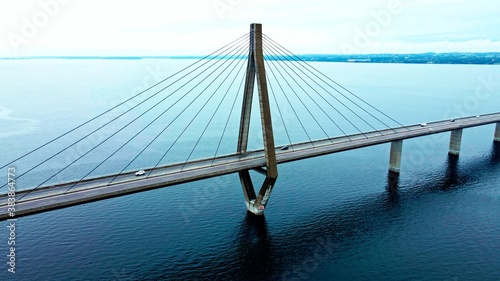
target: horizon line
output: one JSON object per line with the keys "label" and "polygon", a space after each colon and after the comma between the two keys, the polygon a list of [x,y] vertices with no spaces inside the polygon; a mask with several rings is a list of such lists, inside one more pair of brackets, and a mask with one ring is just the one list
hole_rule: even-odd
{"label": "horizon line", "polygon": [[[35,55],[31,56],[24,56],[0,57],[0,59],[30,59],[57,58],[71,58],[75,59],[96,58],[100,58],[104,59],[109,58],[137,59],[146,58],[167,58],[165,59],[174,58],[203,58],[207,56],[201,55]],[[340,56],[344,57],[351,56],[371,56],[394,55],[419,55],[434,54],[438,55],[455,54],[463,54],[486,55],[500,55],[500,52],[496,51],[486,52],[434,52],[430,52],[412,53],[371,53],[357,54],[321,53],[312,53],[296,54],[296,56]],[[210,57],[223,57],[221,56],[209,56]]]}

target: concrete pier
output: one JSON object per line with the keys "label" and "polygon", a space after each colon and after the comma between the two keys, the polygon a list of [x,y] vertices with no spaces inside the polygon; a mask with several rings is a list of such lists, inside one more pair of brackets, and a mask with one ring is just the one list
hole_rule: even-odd
{"label": "concrete pier", "polygon": [[499,122],[495,124],[497,125],[496,126],[494,140],[496,142],[500,142],[500,122]]}
{"label": "concrete pier", "polygon": [[463,129],[459,129],[451,131],[449,149],[449,154],[458,156],[460,153],[461,144],[462,136]]}
{"label": "concrete pier", "polygon": [[399,173],[400,171],[401,159],[403,142],[402,140],[399,140],[391,142],[390,158],[389,167],[389,171],[395,173]]}

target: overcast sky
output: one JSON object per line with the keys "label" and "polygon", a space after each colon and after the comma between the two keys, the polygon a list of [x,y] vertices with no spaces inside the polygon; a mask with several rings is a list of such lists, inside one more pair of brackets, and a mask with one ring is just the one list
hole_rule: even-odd
{"label": "overcast sky", "polygon": [[147,0],[0,0],[0,57],[54,55],[204,55],[248,32],[250,23],[258,22],[263,24],[264,33],[297,54],[340,53],[407,53],[469,51],[473,52],[500,51],[500,0],[350,0],[346,1],[326,0],[182,0],[175,1]]}

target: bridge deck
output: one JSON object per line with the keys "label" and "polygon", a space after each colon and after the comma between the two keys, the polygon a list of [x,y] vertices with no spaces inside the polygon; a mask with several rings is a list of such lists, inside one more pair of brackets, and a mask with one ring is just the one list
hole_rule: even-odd
{"label": "bridge deck", "polygon": [[[203,159],[186,163],[169,165],[155,170],[147,177],[136,177],[133,172],[121,175],[111,184],[107,184],[115,175],[86,180],[78,184],[68,192],[64,192],[75,183],[69,183],[37,189],[26,196],[20,201],[15,203],[16,217],[29,214],[123,195],[153,189],[234,173],[242,170],[259,168],[265,166],[264,152],[260,150],[246,153],[242,155],[237,154],[220,157],[213,159]],[[425,127],[419,125],[415,125],[334,138],[301,143],[290,145],[288,150],[277,149],[277,163],[283,163],[359,148],[390,142],[460,129],[496,123],[500,121],[500,113],[469,117],[457,119],[453,122],[449,120],[428,123]],[[4,220],[9,218],[7,202],[7,195],[3,193],[0,197],[0,220]],[[21,191],[16,194],[18,198],[28,191]]]}

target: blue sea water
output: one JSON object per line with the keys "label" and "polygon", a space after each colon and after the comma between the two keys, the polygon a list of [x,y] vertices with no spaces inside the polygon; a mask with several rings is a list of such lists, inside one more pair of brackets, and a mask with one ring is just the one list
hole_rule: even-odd
{"label": "blue sea water", "polygon": [[[279,165],[279,176],[264,218],[247,215],[238,176],[230,175],[91,203],[19,218],[16,224],[16,274],[8,273],[8,235],[7,222],[0,223],[0,280],[498,280],[500,273],[500,145],[493,143],[494,124],[464,130],[461,155],[458,159],[447,156],[449,133],[404,141],[401,177],[396,180],[387,175],[389,144],[381,145]],[[2,60],[0,64],[0,165],[89,119],[160,79],[193,62],[189,60]],[[414,124],[463,116],[498,112],[500,108],[500,66],[312,63],[319,69],[402,124]],[[104,165],[98,173],[105,173],[119,168],[148,140],[140,138],[114,160]],[[29,187],[67,160],[62,155],[52,166],[42,167],[31,177],[15,181],[19,190]],[[187,136],[168,160],[179,161],[192,144],[194,133],[187,132]],[[156,145],[130,169],[139,168],[165,150],[165,142]],[[45,155],[40,153],[15,165],[21,173]],[[223,142],[222,153],[229,153],[236,148],[235,136],[229,135]],[[75,171],[95,165],[95,157],[84,158]],[[250,148],[259,148],[258,128],[253,127]],[[211,150],[217,135],[208,133],[210,148],[201,146],[200,155]],[[277,144],[286,143],[285,135],[277,122]],[[95,153],[105,153],[114,146],[112,142]],[[53,152],[63,144],[56,143],[46,149]],[[174,128],[166,135],[173,136],[180,128]],[[397,192],[389,191],[392,185],[397,185]],[[72,177],[74,170],[61,177]],[[6,169],[0,179],[6,181]],[[130,136],[131,132],[124,132],[122,137]],[[82,145],[75,152],[86,150]]]}

